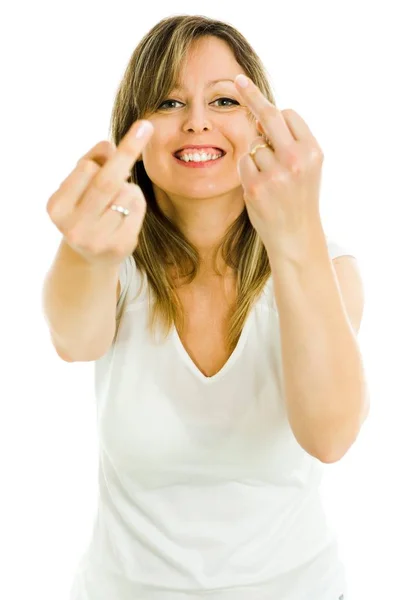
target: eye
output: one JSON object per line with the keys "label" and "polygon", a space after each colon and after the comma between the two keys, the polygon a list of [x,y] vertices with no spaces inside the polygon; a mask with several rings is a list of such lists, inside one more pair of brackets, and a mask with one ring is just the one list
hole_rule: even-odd
{"label": "eye", "polygon": [[[169,106],[165,107],[165,105],[173,103],[183,104],[182,103],[178,101],[173,99],[168,99],[170,100],[166,100],[157,108],[160,110],[171,108],[171,106]],[[173,106],[172,108],[174,108]]]}
{"label": "eye", "polygon": [[[214,104],[218,102],[223,102],[225,103],[219,107],[225,108],[228,108],[235,105],[239,106],[240,105],[238,101],[232,99],[227,97],[223,97],[214,101],[212,104]],[[158,108],[158,110],[167,110],[171,108],[176,108],[176,106],[172,106],[172,104],[184,104],[181,102],[173,99],[169,99],[162,102]],[[226,102],[230,103],[231,104],[226,104]]]}
{"label": "eye", "polygon": [[[220,98],[214,101],[214,103],[216,102],[220,102],[227,101],[231,103],[231,105],[230,106],[235,105],[239,105],[239,102],[230,98],[224,97],[222,98]],[[230,107],[228,106],[230,105],[225,105],[221,107]]]}

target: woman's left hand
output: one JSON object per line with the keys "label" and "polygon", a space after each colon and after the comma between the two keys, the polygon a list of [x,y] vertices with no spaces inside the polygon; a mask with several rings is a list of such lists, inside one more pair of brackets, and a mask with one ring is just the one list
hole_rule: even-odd
{"label": "woman's left hand", "polygon": [[[288,109],[281,111],[271,104],[254,83],[247,76],[248,86],[244,88],[239,86],[236,79],[235,84],[246,105],[257,119],[273,148],[260,148],[252,158],[250,154],[245,154],[238,162],[238,171],[244,191],[244,198],[250,220],[263,242],[268,252],[282,254],[295,255],[298,248],[302,248],[310,243],[310,238],[317,229],[320,234],[322,227],[319,210],[319,201],[323,156],[322,150],[305,122],[295,111]],[[265,139],[260,137],[251,144],[249,152],[261,143],[265,143]]]}

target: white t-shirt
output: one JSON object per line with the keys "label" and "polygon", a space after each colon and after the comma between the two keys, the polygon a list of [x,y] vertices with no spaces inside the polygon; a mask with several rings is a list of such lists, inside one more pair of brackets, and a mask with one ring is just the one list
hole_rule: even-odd
{"label": "white t-shirt", "polygon": [[[121,266],[120,279],[122,288],[117,311],[125,298],[125,308],[115,341],[108,353],[95,363],[95,386],[98,416],[99,448],[99,491],[98,510],[89,547],[80,562],[72,588],[71,600],[190,600],[197,598],[212,600],[347,600],[345,569],[339,557],[337,540],[326,519],[319,491],[324,464],[305,452],[295,439],[288,422],[282,391],[282,371],[278,312],[274,301],[272,276],[249,315],[236,348],[223,368],[214,376],[206,377],[195,365],[183,347],[175,328],[164,343],[154,342],[146,328],[148,312],[146,275],[141,293],[135,298],[142,276],[130,256]],[[331,258],[350,253],[327,238]]]}

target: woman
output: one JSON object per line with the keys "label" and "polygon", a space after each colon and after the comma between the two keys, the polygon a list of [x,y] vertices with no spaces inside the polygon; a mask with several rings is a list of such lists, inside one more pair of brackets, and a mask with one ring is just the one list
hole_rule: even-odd
{"label": "woman", "polygon": [[[46,312],[57,351],[65,360],[95,360],[100,444],[99,509],[90,545],[77,573],[71,597],[75,600],[183,599],[198,597],[233,600],[344,600],[347,585],[334,533],[328,528],[319,492],[323,463],[338,460],[355,441],[366,413],[361,361],[355,334],[359,326],[361,303],[354,300],[357,281],[354,259],[348,256],[334,267],[331,260],[347,253],[324,236],[317,205],[323,153],[305,123],[294,111],[277,111],[261,60],[241,34],[230,25],[199,16],[176,16],[162,20],[143,38],[133,54],[118,91],[112,117],[113,144],[100,143],[91,150],[49,201],[48,212],[65,237],[46,286]],[[352,309],[336,285],[345,269],[353,268]],[[247,75],[248,87],[241,88],[239,74]],[[139,125],[152,124],[137,137]]]}

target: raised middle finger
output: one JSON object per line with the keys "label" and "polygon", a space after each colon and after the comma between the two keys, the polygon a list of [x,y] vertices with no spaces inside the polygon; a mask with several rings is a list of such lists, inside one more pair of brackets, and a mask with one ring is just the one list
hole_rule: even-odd
{"label": "raised middle finger", "polygon": [[293,144],[294,140],[293,136],[287,125],[282,113],[264,96],[259,88],[247,77],[244,78],[248,82],[246,87],[241,87],[238,82],[238,78],[236,78],[235,83],[239,92],[244,99],[246,104],[256,118],[260,123],[267,137],[271,142],[277,154]]}
{"label": "raised middle finger", "polygon": [[134,123],[120,142],[116,150],[94,177],[83,199],[84,209],[90,212],[95,208],[101,215],[111,199],[118,194],[124,181],[129,177],[133,166],[148,142],[154,130],[152,122],[142,120]]}

